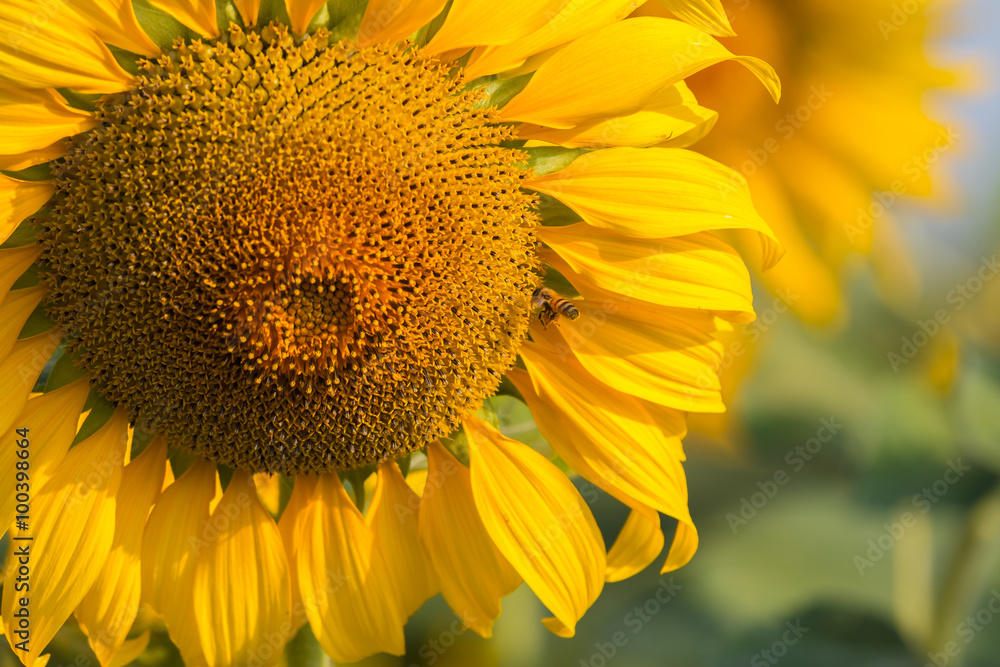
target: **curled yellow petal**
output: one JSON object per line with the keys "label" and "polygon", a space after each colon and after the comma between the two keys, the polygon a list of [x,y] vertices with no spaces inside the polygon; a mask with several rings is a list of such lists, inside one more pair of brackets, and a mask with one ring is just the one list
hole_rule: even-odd
{"label": "curled yellow petal", "polygon": [[393,579],[400,598],[403,615],[408,618],[429,598],[436,594],[439,589],[434,572],[421,546],[418,528],[418,514],[420,506],[420,497],[410,489],[395,462],[391,460],[380,466],[375,489],[366,517],[381,551],[392,556],[387,562],[389,573]]}
{"label": "curled yellow petal", "polygon": [[0,432],[4,432],[14,425],[16,417],[21,413],[38,378],[61,341],[58,335],[50,332],[17,341],[7,356],[0,364]]}
{"label": "curled yellow petal", "polygon": [[519,66],[529,57],[567,43],[576,38],[622,19],[642,3],[635,0],[574,0],[565,3],[552,15],[547,23],[530,34],[500,46],[488,47],[475,54],[463,74],[468,79],[474,79],[483,75],[502,72]]}
{"label": "curled yellow petal", "polygon": [[632,509],[607,556],[607,569],[605,577],[608,582],[620,581],[630,577],[645,569],[663,551],[664,539],[660,526],[660,518],[656,511],[643,505]]}
{"label": "curled yellow petal", "polygon": [[31,182],[19,181],[0,174],[0,243],[5,242],[21,222],[38,211],[50,198],[54,190],[50,182]]}
{"label": "curled yellow petal", "polygon": [[29,89],[0,82],[0,154],[13,155],[48,148],[59,140],[81,133],[95,126],[96,121],[91,114],[68,106],[55,91],[43,89]]}
{"label": "curled yellow petal", "polygon": [[780,259],[782,251],[772,231],[755,210],[746,181],[738,172],[693,151],[673,148],[644,149],[625,147],[616,147],[583,154],[560,171],[533,178],[525,184],[529,188],[552,195],[573,209],[589,224],[639,238],[664,238],[720,229],[748,230],[759,235],[764,252],[764,269],[769,268]]}
{"label": "curled yellow petal", "polygon": [[237,8],[247,26],[252,26],[256,24],[260,12],[261,0],[234,0]]}
{"label": "curled yellow petal", "polygon": [[[11,532],[2,603],[4,631],[18,657],[27,665],[32,664],[80,602],[99,575],[111,549],[115,529],[116,495],[120,485],[128,441],[128,421],[124,412],[117,411],[103,427],[68,453],[44,488],[32,490],[28,510],[23,516],[24,525],[16,524]],[[29,639],[25,651],[16,642]]]}
{"label": "curled yellow petal", "polygon": [[606,565],[605,548],[603,539],[589,508],[572,483],[558,467],[527,445],[507,438],[481,420],[471,419],[464,422],[464,431],[468,439],[471,457],[471,483],[477,509],[485,527],[497,548],[563,626],[562,634],[572,636],[577,621],[596,599],[603,587]]}
{"label": "curled yellow petal", "polygon": [[519,121],[566,129],[591,121],[614,116],[623,116],[639,111],[656,92],[704,68],[725,60],[735,60],[743,64],[760,79],[777,100],[781,86],[773,70],[759,59],[733,55],[708,34],[683,22],[653,17],[641,17],[621,21],[579,38],[559,51],[542,64],[524,89],[501,110],[501,117],[506,120]]}
{"label": "curled yellow petal", "polygon": [[429,54],[439,54],[462,48],[484,45],[499,45],[509,43],[530,34],[548,24],[566,4],[568,0],[507,0],[500,2],[493,0],[453,0],[445,22],[424,50]]}
{"label": "curled yellow petal", "polygon": [[725,36],[732,36],[736,34],[732,28],[725,9],[719,0],[658,0],[677,17],[694,26],[712,35]]}
{"label": "curled yellow petal", "polygon": [[439,14],[446,4],[446,0],[369,0],[360,27],[358,39],[360,47],[367,47],[380,42],[392,43],[401,40],[429,22]]}
{"label": "curled yellow petal", "polygon": [[[30,444],[31,481],[34,488],[39,489],[45,485],[68,450],[76,435],[81,411],[90,392],[90,387],[86,377],[52,391],[32,397],[4,435],[0,448],[0,469],[15,470],[19,449],[15,443],[24,440],[15,429],[27,429],[27,439]],[[11,474],[0,479],[0,530],[6,530],[14,520],[17,488],[15,476]]]}
{"label": "curled yellow petal", "polygon": [[36,243],[24,246],[5,249],[0,249],[0,298],[5,298],[11,287],[31,265],[41,253],[41,247]]}
{"label": "curled yellow petal", "polygon": [[437,575],[443,597],[465,625],[484,637],[491,637],[493,623],[501,611],[501,599],[520,585],[521,577],[494,544],[475,506],[469,469],[462,465],[440,443],[434,442],[427,449],[429,466],[419,514],[419,530],[421,539]]}
{"label": "curled yellow petal", "polygon": [[216,470],[214,464],[199,460],[162,493],[147,520],[141,551],[141,598],[163,617],[172,641],[180,650],[187,665],[205,664],[195,616],[194,602],[191,595],[178,595],[177,591],[192,591],[194,587],[195,563],[199,552],[216,533],[209,522],[211,505],[216,497]]}
{"label": "curled yellow petal", "polygon": [[336,662],[354,662],[379,651],[401,656],[405,650],[403,632],[405,618],[383,555],[377,547],[374,535],[357,508],[350,499],[336,474],[327,474],[319,477],[296,524],[298,581],[303,603],[312,629],[324,651]]}
{"label": "curled yellow petal", "polygon": [[5,0],[0,6],[0,48],[0,78],[16,85],[31,89],[48,88],[71,88],[80,92],[101,94],[118,92],[126,89],[132,84],[132,77],[121,68],[101,39],[60,2],[39,3],[35,0]]}
{"label": "curled yellow petal", "polygon": [[214,38],[220,35],[217,20],[215,0],[149,0],[150,4],[172,16],[181,23],[206,38]]}
{"label": "curled yellow petal", "polygon": [[107,667],[125,667],[131,664],[138,659],[147,648],[152,633],[148,630],[140,635],[132,639],[125,641]]}
{"label": "curled yellow petal", "polygon": [[44,288],[37,287],[9,292],[0,305],[0,360],[6,357],[15,344],[22,329],[28,318],[38,305],[45,294]]}
{"label": "curled yellow petal", "polygon": [[277,525],[261,503],[249,473],[237,471],[233,476],[222,498],[212,513],[210,525],[219,532],[200,549],[195,568],[193,603],[202,647],[208,667],[223,667],[240,664],[274,665],[282,656],[285,643],[292,638],[289,621],[291,602],[288,564]]}
{"label": "curled yellow petal", "polygon": [[518,129],[519,138],[530,140],[535,140],[567,147],[579,147],[602,148],[618,146],[646,147],[660,144],[672,146],[686,146],[694,143],[707,134],[715,124],[718,117],[717,112],[699,105],[684,82],[679,82],[654,94],[639,111],[629,115],[609,118],[566,129],[557,129],[531,124],[521,124]]}
{"label": "curled yellow petal", "polygon": [[532,338],[553,348],[560,359],[572,354],[588,372],[601,382],[621,392],[678,410],[705,412],[722,412],[726,409],[722,401],[718,372],[723,356],[722,346],[711,333],[699,327],[697,322],[686,319],[684,309],[670,309],[623,298],[605,291],[606,298],[599,300],[572,300],[581,315],[577,320],[560,320],[558,327],[551,326],[544,329],[536,321],[532,323]]}
{"label": "curled yellow petal", "polygon": [[310,22],[322,6],[326,4],[326,0],[288,0],[286,4],[291,23],[292,29],[298,34],[303,34],[306,32]]}
{"label": "curled yellow petal", "polygon": [[671,238],[650,240],[633,238],[582,223],[561,227],[538,227],[536,235],[573,269],[606,290],[652,303],[678,308],[703,309],[735,322],[748,322],[754,319],[750,278],[742,258],[732,247],[706,232]]}
{"label": "curled yellow petal", "polygon": [[297,534],[297,523],[301,517],[308,500],[312,495],[316,479],[305,475],[298,475],[295,480],[292,493],[279,519],[278,525],[289,566],[290,580],[291,618],[293,632],[297,633],[300,628],[308,622],[298,583]]}
{"label": "curled yellow petal", "polygon": [[143,452],[125,467],[117,497],[114,540],[106,563],[90,591],[77,608],[75,613],[81,628],[87,636],[89,644],[103,667],[108,667],[116,659],[125,642],[139,608],[141,576],[140,553],[146,520],[162,485],[166,464],[166,442],[161,438],[156,438]]}
{"label": "curled yellow petal", "polygon": [[130,52],[148,57],[155,57],[162,51],[153,43],[140,26],[133,10],[131,0],[73,0],[71,6],[79,15],[85,24],[93,30],[104,42],[117,46]]}

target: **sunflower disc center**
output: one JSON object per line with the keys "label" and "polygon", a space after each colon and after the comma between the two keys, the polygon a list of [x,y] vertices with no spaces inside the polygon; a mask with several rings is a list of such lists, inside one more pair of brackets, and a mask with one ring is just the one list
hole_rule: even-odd
{"label": "sunflower disc center", "polygon": [[234,28],[218,42],[183,44],[142,69],[135,89],[100,102],[97,127],[79,138],[69,156],[56,167],[57,190],[52,209],[40,219],[47,312],[68,332],[71,349],[95,378],[102,394],[178,444],[217,462],[248,470],[295,473],[354,468],[409,452],[454,429],[460,419],[494,391],[526,333],[535,268],[532,199],[521,190],[523,154],[500,146],[512,133],[448,74],[448,68],[401,47],[360,48],[350,43],[329,44],[324,33],[297,39],[274,23],[257,33]]}

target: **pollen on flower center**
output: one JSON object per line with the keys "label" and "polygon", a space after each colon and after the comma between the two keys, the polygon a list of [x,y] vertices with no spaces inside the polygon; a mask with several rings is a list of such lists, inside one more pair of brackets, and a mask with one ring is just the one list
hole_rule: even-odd
{"label": "pollen on flower center", "polygon": [[215,461],[252,471],[315,472],[356,467],[407,453],[454,429],[459,420],[494,390],[526,333],[534,277],[533,200],[521,190],[523,153],[500,146],[513,135],[450,76],[447,66],[422,58],[418,49],[329,44],[324,33],[297,39],[275,23],[257,33],[234,28],[219,42],[184,44],[142,69],[135,88],[99,103],[97,128],[79,138],[69,156],[55,167],[57,189],[51,210],[40,217],[43,281],[50,291],[45,308],[66,331],[81,366],[92,372],[103,395],[173,441]]}

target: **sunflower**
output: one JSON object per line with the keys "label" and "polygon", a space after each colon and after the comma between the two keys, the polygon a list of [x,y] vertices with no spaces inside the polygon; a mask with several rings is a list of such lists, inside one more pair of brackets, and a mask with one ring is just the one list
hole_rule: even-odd
{"label": "sunflower", "polygon": [[[679,521],[663,570],[686,564],[698,546],[681,463],[686,411],[720,411],[717,333],[753,319],[749,275],[738,253],[717,235],[729,229],[759,237],[769,264],[781,253],[738,174],[684,147],[704,135],[716,118],[685,87],[684,77],[726,59],[741,61],[778,98],[775,73],[760,60],[733,55],[701,29],[701,3],[673,3],[680,18],[626,18],[637,3],[612,1],[372,0],[368,3],[307,0],[6,0],[0,8],[0,312],[0,433],[4,433],[1,508],[10,546],[1,608],[4,634],[24,664],[33,665],[61,625],[73,614],[103,665],[125,663],[144,649],[138,609],[156,612],[189,665],[271,664],[306,623],[333,660],[351,662],[376,652],[403,653],[405,619],[439,591],[467,626],[488,637],[502,597],[526,581],[552,613],[546,627],[566,637],[607,582],[630,576],[656,559],[664,544],[659,514]],[[525,400],[555,455],[554,459],[502,434],[483,402],[498,391]],[[631,507],[630,516],[609,550],[569,469]]]}

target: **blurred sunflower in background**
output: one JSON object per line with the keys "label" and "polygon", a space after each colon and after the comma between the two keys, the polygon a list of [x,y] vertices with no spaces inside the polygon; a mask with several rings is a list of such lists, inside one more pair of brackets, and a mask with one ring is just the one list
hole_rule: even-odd
{"label": "blurred sunflower in background", "polygon": [[[755,204],[788,251],[780,265],[758,277],[770,291],[761,323],[740,328],[725,341],[723,384],[726,403],[753,361],[753,350],[777,319],[792,313],[809,325],[821,326],[844,320],[842,293],[846,260],[852,255],[867,253],[889,300],[913,299],[919,282],[893,209],[903,197],[943,195],[942,183],[932,183],[933,166],[941,154],[952,149],[958,137],[952,128],[943,127],[926,115],[923,104],[926,91],[953,83],[953,75],[933,68],[925,57],[926,37],[941,32],[947,1],[900,3],[893,0],[834,2],[827,0],[728,0],[716,3],[717,11],[729,21],[703,25],[734,51],[757,55],[773,65],[783,81],[783,96],[778,106],[752,88],[730,67],[711,68],[690,79],[691,88],[701,103],[720,112],[716,126],[695,149],[733,168],[748,179]],[[697,418],[697,431],[732,440],[731,418]],[[635,15],[669,15],[665,4],[645,3]],[[741,100],[740,105],[726,105],[733,98]]]}
{"label": "blurred sunflower in background", "polygon": [[[672,2],[679,18],[629,17],[638,2],[578,2],[235,0],[9,0],[0,14],[0,181],[0,428],[5,465],[26,474],[3,477],[0,511],[12,546],[30,540],[30,601],[20,597],[18,558],[8,558],[2,603],[3,632],[21,661],[33,665],[72,614],[102,665],[125,664],[145,650],[151,622],[139,607],[157,613],[188,665],[272,664],[305,624],[331,659],[349,662],[380,651],[402,654],[405,619],[439,591],[467,626],[488,637],[502,597],[525,581],[549,610],[548,629],[567,637],[607,582],[628,577],[655,560],[664,546],[659,514],[678,519],[663,571],[683,566],[698,546],[689,512],[681,446],[687,411],[721,412],[718,333],[754,319],[749,275],[739,254],[716,234],[725,229],[759,237],[766,266],[781,254],[739,174],[684,147],[702,137],[716,120],[683,84],[686,76],[727,59],[743,63],[777,100],[778,80],[765,62],[731,54],[702,29],[718,21],[709,2]],[[525,400],[557,460],[501,434],[483,401],[499,392]],[[568,474],[570,469],[631,507],[630,517],[610,550]]]}

